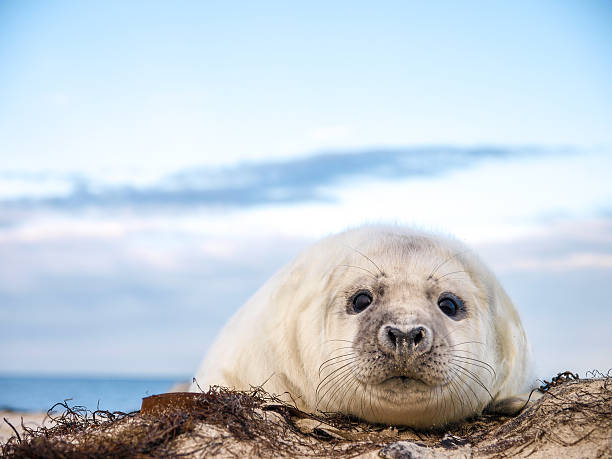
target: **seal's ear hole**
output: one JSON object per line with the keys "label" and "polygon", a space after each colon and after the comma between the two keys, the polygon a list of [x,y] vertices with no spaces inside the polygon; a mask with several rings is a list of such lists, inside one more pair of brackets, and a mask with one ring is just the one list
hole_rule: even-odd
{"label": "seal's ear hole", "polygon": [[352,302],[352,309],[354,313],[359,313],[366,309],[372,302],[372,295],[367,292],[359,292],[353,297]]}

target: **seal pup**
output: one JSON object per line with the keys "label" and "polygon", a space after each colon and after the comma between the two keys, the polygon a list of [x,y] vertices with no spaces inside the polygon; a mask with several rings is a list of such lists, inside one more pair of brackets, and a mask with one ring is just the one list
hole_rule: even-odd
{"label": "seal pup", "polygon": [[196,375],[191,391],[210,385],[219,385],[241,390],[261,385],[270,393],[288,394],[301,410],[345,413],[372,422],[426,428],[438,427],[481,413],[483,409],[510,414],[523,408],[532,384],[528,342],[518,313],[498,281],[473,252],[456,240],[401,227],[365,226],[323,239],[306,250],[264,284],[231,319],[221,332]]}

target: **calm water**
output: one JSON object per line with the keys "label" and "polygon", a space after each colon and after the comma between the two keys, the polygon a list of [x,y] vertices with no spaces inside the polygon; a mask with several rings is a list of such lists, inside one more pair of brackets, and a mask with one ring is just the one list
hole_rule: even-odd
{"label": "calm water", "polygon": [[142,398],[151,395],[166,392],[176,383],[178,379],[140,379],[114,378],[42,377],[0,376],[0,409],[9,409],[21,411],[46,411],[56,403],[71,398],[69,405],[80,405],[92,410],[98,408],[113,411],[122,411],[127,412],[140,409]]}

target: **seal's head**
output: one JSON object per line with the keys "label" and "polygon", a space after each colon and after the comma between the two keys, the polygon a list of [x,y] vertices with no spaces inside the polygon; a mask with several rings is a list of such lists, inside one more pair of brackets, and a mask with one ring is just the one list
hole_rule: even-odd
{"label": "seal's head", "polygon": [[[219,340],[237,351],[223,357],[223,364],[206,364],[198,376],[206,380],[206,374],[219,374],[211,382],[230,385],[239,388],[260,383],[273,374],[266,388],[276,393],[289,392],[303,409],[340,412],[357,416],[368,421],[424,427],[440,426],[481,412],[486,407],[501,406],[528,391],[530,378],[527,341],[517,312],[496,279],[470,250],[453,240],[397,228],[364,227],[327,239],[307,251],[262,289],[229,326],[233,342],[222,336]],[[236,347],[236,340],[244,345]]]}

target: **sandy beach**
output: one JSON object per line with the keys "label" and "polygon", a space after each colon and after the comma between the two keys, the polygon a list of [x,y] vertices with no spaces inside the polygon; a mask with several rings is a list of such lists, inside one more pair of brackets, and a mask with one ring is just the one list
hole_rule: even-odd
{"label": "sandy beach", "polygon": [[8,420],[17,430],[20,434],[23,430],[22,425],[22,419],[25,426],[31,428],[36,428],[43,425],[47,427],[52,426],[51,422],[47,417],[47,412],[29,412],[7,411],[0,411],[0,443],[5,443],[14,433],[13,429],[4,420],[4,419]]}
{"label": "sandy beach", "polygon": [[[86,413],[76,412],[65,418],[62,432],[40,432],[19,443],[6,444],[0,450],[0,455],[17,458],[24,457],[112,456],[171,457],[179,455],[196,458],[216,456],[261,457],[380,457],[465,458],[520,457],[542,459],[553,457],[611,457],[610,434],[612,428],[611,403],[612,377],[602,377],[582,380],[559,377],[545,386],[543,396],[515,417],[485,414],[435,431],[418,431],[390,426],[371,425],[354,419],[322,414],[305,413],[258,389],[248,393],[219,388],[203,393],[168,393],[145,398],[139,414],[99,417],[95,420]],[[44,422],[45,413],[2,412],[17,427],[23,414],[25,425],[33,427]],[[11,433],[8,426],[2,430],[4,442]]]}

